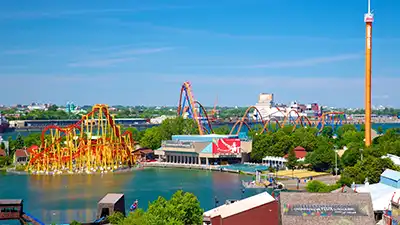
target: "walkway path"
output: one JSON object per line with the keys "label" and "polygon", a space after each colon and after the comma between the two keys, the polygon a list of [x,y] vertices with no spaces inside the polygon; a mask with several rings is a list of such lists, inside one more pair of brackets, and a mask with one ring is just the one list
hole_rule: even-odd
{"label": "walkway path", "polygon": [[[314,178],[312,179],[314,180],[318,180],[330,185],[335,184],[337,180],[341,179],[340,178],[339,174],[337,177],[330,175],[326,175],[328,176],[322,176]],[[291,179],[289,180],[283,180],[279,181],[281,182],[287,187],[285,188],[293,190],[297,189],[297,179]],[[305,190],[306,185],[307,185],[304,181],[304,179],[300,181],[299,188],[301,190]]]}

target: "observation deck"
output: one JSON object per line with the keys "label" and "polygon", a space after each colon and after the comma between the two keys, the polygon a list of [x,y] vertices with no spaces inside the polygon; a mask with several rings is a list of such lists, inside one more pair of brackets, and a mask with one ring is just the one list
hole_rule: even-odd
{"label": "observation deck", "polygon": [[374,15],[371,13],[368,13],[364,14],[364,22],[367,23],[373,23],[374,21]]}

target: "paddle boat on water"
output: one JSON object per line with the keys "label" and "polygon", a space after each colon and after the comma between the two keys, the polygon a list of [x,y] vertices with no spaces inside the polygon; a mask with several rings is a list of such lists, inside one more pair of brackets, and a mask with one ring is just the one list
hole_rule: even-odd
{"label": "paddle boat on water", "polygon": [[138,207],[138,200],[134,200],[136,201],[130,206],[130,212],[134,212]]}

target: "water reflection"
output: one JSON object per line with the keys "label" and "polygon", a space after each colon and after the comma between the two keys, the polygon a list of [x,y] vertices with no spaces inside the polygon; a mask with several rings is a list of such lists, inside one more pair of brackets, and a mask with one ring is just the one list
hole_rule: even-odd
{"label": "water reflection", "polygon": [[[214,207],[214,196],[218,196],[221,204],[227,199],[237,199],[241,198],[241,179],[247,179],[235,174],[195,170],[167,169],[146,169],[129,173],[97,175],[72,175],[50,176],[32,176],[0,175],[0,198],[20,198],[24,199],[24,210],[32,214],[47,223],[57,222],[58,223],[67,223],[74,219],[79,221],[86,222],[93,221],[96,216],[97,203],[106,193],[125,193],[126,209],[137,199],[139,200],[139,207],[147,209],[148,202],[155,201],[159,195],[169,199],[173,193],[180,189],[194,193],[200,201],[202,207],[207,210]],[[245,195],[250,195],[253,193],[249,192]]]}

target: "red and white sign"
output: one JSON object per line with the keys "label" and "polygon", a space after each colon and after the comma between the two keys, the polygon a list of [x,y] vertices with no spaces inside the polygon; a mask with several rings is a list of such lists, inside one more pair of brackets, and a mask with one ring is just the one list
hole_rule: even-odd
{"label": "red and white sign", "polygon": [[239,154],[241,153],[240,146],[241,148],[241,143],[240,139],[228,139],[224,138],[226,139],[217,139],[219,140],[215,143],[214,141],[212,148],[212,153],[215,154]]}

